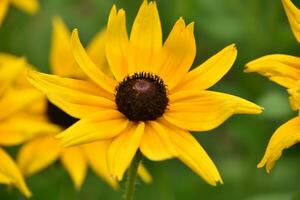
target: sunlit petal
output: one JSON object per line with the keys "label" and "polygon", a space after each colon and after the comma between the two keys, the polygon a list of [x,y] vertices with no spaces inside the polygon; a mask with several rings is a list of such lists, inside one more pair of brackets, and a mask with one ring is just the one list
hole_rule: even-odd
{"label": "sunlit petal", "polygon": [[274,167],[276,161],[281,157],[283,150],[288,148],[297,143],[300,141],[300,131],[299,133],[300,125],[300,117],[296,117],[281,126],[277,129],[273,135],[270,140],[264,156],[260,163],[258,165],[259,168],[266,166],[266,169],[269,174],[270,170]]}
{"label": "sunlit petal", "polygon": [[181,128],[193,131],[207,131],[213,129],[217,127],[234,114],[258,114],[262,112],[262,108],[251,102],[235,96],[223,93],[208,91],[200,91],[195,90],[191,91],[184,91],[176,93],[170,95],[170,101],[168,109],[165,113],[163,117],[168,121],[173,124]]}
{"label": "sunlit petal", "polygon": [[139,122],[138,124],[134,124],[126,130],[121,134],[114,138],[109,147],[107,157],[109,170],[112,176],[118,180],[122,180],[124,174],[126,170],[129,166],[139,147],[142,135],[143,134],[145,125],[144,122]]}
{"label": "sunlit petal", "polygon": [[136,72],[149,71],[152,65],[154,58],[159,51],[162,45],[162,33],[160,20],[159,15],[156,4],[156,2],[148,2],[145,0],[144,1],[139,10],[134,22],[131,32],[130,38],[129,57],[129,73],[132,74]]}

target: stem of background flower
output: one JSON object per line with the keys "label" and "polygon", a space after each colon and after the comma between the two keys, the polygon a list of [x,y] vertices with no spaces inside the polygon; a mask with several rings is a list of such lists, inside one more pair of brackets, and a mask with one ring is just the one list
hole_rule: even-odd
{"label": "stem of background flower", "polygon": [[134,198],[135,188],[137,176],[138,168],[139,165],[141,160],[142,160],[142,155],[139,150],[138,152],[137,150],[135,157],[134,157],[128,170],[127,176],[127,180],[126,182],[124,199],[127,200],[133,200]]}

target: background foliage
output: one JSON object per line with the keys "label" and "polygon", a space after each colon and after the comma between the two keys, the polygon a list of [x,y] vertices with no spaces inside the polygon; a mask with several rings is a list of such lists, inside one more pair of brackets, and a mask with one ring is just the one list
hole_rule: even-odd
{"label": "background foliage", "polygon": [[[216,187],[209,186],[178,161],[153,162],[145,161],[154,178],[154,183],[151,185],[137,184],[137,199],[176,200],[216,199],[271,200],[300,199],[300,174],[299,167],[300,159],[299,152],[300,148],[296,146],[286,151],[271,174],[267,175],[263,169],[256,169],[256,165],[261,158],[270,137],[276,128],[296,114],[289,107],[286,90],[256,74],[243,74],[243,67],[245,63],[255,58],[272,53],[284,53],[298,56],[299,47],[292,35],[280,0],[185,0],[157,0],[165,38],[178,17],[182,16],[189,22],[196,21],[195,32],[198,50],[194,67],[230,43],[236,43],[239,53],[238,59],[230,72],[212,89],[237,95],[256,102],[265,108],[265,112],[259,116],[234,116],[220,127],[212,131],[203,133],[196,133],[195,135],[211,156],[217,165],[226,184]],[[48,59],[52,26],[51,21],[52,17],[57,15],[63,17],[70,28],[78,27],[83,41],[89,41],[93,35],[105,26],[110,8],[114,3],[126,9],[128,22],[130,26],[142,0],[40,0],[42,10],[33,18],[14,8],[10,9],[3,26],[0,30],[0,51],[27,57],[29,61],[43,71],[48,71]],[[32,200],[74,200],[119,199],[123,191],[115,192],[102,181],[90,173],[81,190],[76,192],[66,171],[57,163],[46,170],[28,179],[28,183],[34,194]],[[0,199],[24,199],[19,193],[2,185],[0,191]]]}

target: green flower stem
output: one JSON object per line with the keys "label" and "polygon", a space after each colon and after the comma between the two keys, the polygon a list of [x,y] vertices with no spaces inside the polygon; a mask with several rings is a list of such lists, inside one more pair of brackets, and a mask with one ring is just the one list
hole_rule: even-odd
{"label": "green flower stem", "polygon": [[125,189],[125,200],[133,200],[134,198],[135,188],[137,176],[138,168],[140,161],[141,163],[142,158],[142,154],[138,151],[137,152],[131,163],[130,167],[129,167],[127,175],[127,179]]}

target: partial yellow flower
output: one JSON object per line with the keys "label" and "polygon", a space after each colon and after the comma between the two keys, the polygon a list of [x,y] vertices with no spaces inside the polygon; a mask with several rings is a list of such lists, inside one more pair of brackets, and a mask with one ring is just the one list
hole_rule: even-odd
{"label": "partial yellow flower", "polygon": [[[55,135],[61,132],[78,120],[68,115],[43,98],[42,102],[45,105],[38,115],[40,119],[44,119],[50,126],[57,128],[51,131],[45,129],[41,130],[41,134],[37,134],[33,137],[24,145],[21,148],[17,158],[18,164],[23,174],[28,177],[46,168],[59,159],[69,174],[76,188],[80,189],[86,176],[86,173],[89,167],[101,178],[107,182],[111,186],[116,189],[118,188],[118,182],[111,177],[107,168],[106,153],[110,141],[101,141],[75,147],[64,148],[60,145],[59,140],[55,138]],[[87,79],[79,68],[76,63],[71,52],[70,39],[70,34],[67,28],[61,19],[57,17],[53,21],[53,32],[50,56],[50,64],[53,73],[64,77],[74,77],[82,79]],[[102,31],[93,39],[89,46],[89,50],[91,57],[97,54],[97,60],[103,67],[106,62],[104,48],[104,32]],[[151,182],[151,177],[144,168],[140,165],[139,172],[142,179],[146,182]],[[77,82],[83,82],[78,79]]]}
{"label": "partial yellow flower", "polygon": [[[5,138],[12,132],[18,129],[18,142],[24,141],[25,137],[21,136],[23,132],[24,134],[31,132],[23,129],[27,126],[12,123],[17,122],[20,118],[17,117],[18,113],[25,109],[29,104],[29,103],[38,99],[40,95],[40,93],[34,90],[16,90],[16,78],[19,74],[23,72],[26,65],[26,61],[22,58],[17,58],[13,59],[5,54],[0,54],[0,107],[1,111],[0,118],[0,146],[7,145],[9,138]],[[30,197],[31,193],[26,184],[23,178],[21,173],[12,158],[0,147],[0,183],[3,184],[13,185],[17,187],[26,197]],[[6,124],[10,122],[10,129]]]}
{"label": "partial yellow flower", "polygon": [[[290,96],[290,103],[293,110],[298,110],[299,112],[300,106],[300,58],[295,56],[277,54],[269,55],[257,59],[246,64],[246,72],[256,72],[262,75],[268,77],[272,81],[286,88]],[[291,120],[279,127],[275,132],[271,138],[268,145],[264,156],[262,160],[258,165],[259,168],[266,166],[267,172],[271,172],[270,171],[282,154],[282,151],[300,141],[300,134],[298,133],[300,129],[300,124],[299,115]],[[283,5],[285,10],[293,32],[298,42],[300,42],[300,10],[289,0],[282,0]]]}
{"label": "partial yellow flower", "polygon": [[173,158],[178,158],[211,185],[215,185],[222,180],[216,167],[205,151],[189,131],[206,131],[216,128],[233,114],[259,114],[263,110],[255,104],[235,96],[206,90],[222,78],[232,66],[237,55],[237,51],[234,45],[229,45],[200,66],[193,70],[189,71],[196,54],[196,47],[194,35],[194,23],[186,24],[182,17],[177,21],[164,44],[162,44],[162,33],[159,15],[155,1],[149,3],[145,0],[141,6],[133,24],[129,38],[126,30],[125,13],[123,9],[117,10],[115,5],[112,9],[108,20],[105,42],[105,52],[112,76],[108,76],[86,51],[80,42],[77,29],[73,31],[71,38],[71,47],[73,55],[78,65],[89,79],[83,81],[35,72],[29,73],[29,79],[32,84],[45,93],[50,101],[72,116],[81,119],[58,136],[65,146],[70,146],[97,141],[108,141],[107,159],[109,172],[115,178],[121,180],[137,151],[141,151],[144,156],[153,161],[158,161]]}
{"label": "partial yellow flower", "polygon": [[8,11],[10,5],[13,5],[22,10],[30,14],[35,14],[39,9],[39,5],[38,0],[1,0],[0,3],[0,28]]}

